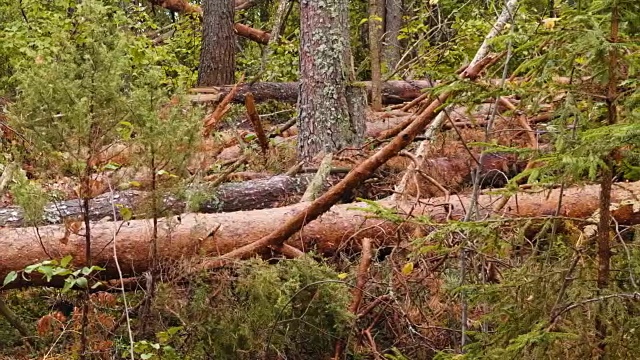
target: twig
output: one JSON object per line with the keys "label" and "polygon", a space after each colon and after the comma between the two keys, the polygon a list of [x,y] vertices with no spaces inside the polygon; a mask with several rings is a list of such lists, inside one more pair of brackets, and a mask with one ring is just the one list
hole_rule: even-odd
{"label": "twig", "polygon": [[260,73],[264,72],[266,68],[266,64],[273,51],[274,46],[277,45],[280,39],[281,35],[284,30],[284,26],[287,18],[292,8],[294,1],[290,0],[280,0],[276,13],[276,20],[273,25],[270,38],[266,48],[264,51],[261,61]]}
{"label": "twig", "polygon": [[413,162],[406,171],[400,182],[396,187],[392,196],[392,199],[396,200],[400,196],[404,196],[406,186],[409,180],[409,176],[421,166],[424,160],[424,155],[426,152],[426,148],[431,140],[444,122],[447,117],[447,109],[442,110],[425,131],[425,140],[421,142],[416,152],[418,163]]}
{"label": "twig", "polygon": [[221,184],[225,181],[228,176],[236,170],[249,159],[247,155],[244,155],[238,159],[226,170],[213,181],[212,181],[210,185],[211,187],[215,187]]}
{"label": "twig", "polygon": [[429,182],[433,185],[437,187],[441,191],[442,191],[445,197],[445,203],[449,203],[450,193],[445,187],[432,177],[423,171],[421,169],[420,160],[415,156],[409,152],[403,150],[399,154],[400,156],[404,156],[409,158],[413,163],[415,169],[414,171],[418,173],[422,176]]}
{"label": "twig", "polygon": [[403,130],[408,126],[415,120],[416,116],[417,115],[412,115],[410,116],[409,116],[403,121],[394,127],[390,129],[381,132],[377,138],[378,141],[382,141],[395,136]]}
{"label": "twig", "polygon": [[273,250],[278,252],[287,257],[288,258],[299,258],[305,255],[306,254],[302,251],[290,245],[286,244],[280,244],[282,245],[272,247]]}
{"label": "twig", "polygon": [[570,311],[576,308],[590,303],[603,301],[614,298],[628,299],[636,301],[640,301],[640,293],[636,292],[634,293],[621,293],[605,295],[601,296],[580,301],[567,306],[558,313],[553,320],[553,321],[565,313]]}
{"label": "twig", "polygon": [[269,133],[268,137],[271,138],[281,135],[282,133],[290,128],[297,123],[297,118],[294,117],[277,129]]}
{"label": "twig", "polygon": [[431,95],[428,92],[421,95],[405,105],[401,108],[401,111],[405,111],[406,112],[408,111],[415,106],[425,100]]}
{"label": "twig", "polygon": [[523,114],[516,114],[517,110],[516,106],[511,103],[507,98],[503,97],[499,97],[497,101],[505,106],[510,110],[513,111],[520,125],[524,128],[529,139],[529,142],[532,149],[538,149],[538,142],[534,132],[528,122],[526,118]]}
{"label": "twig", "polygon": [[286,176],[290,176],[291,177],[296,175],[302,168],[305,162],[303,161],[301,161],[299,162],[290,168],[289,168],[285,174]]}
{"label": "twig", "polygon": [[112,230],[113,242],[112,240],[113,257],[116,267],[122,291],[123,302],[125,309],[125,314],[130,345],[130,349],[131,359],[134,360],[134,341],[129,314],[128,303],[126,295],[124,283],[123,276],[118,259],[117,252],[117,234],[118,230],[117,228],[115,219],[117,219],[117,211],[115,205],[114,192],[112,187],[110,181],[108,183],[111,196],[111,201],[113,216],[114,221],[112,223],[113,227]]}
{"label": "twig", "polygon": [[[362,241],[362,254],[356,277],[356,285],[353,289],[352,294],[352,300],[348,310],[353,314],[357,315],[360,304],[361,303],[364,291],[364,287],[368,279],[368,272],[372,258],[372,252],[371,239],[365,237]],[[336,342],[333,360],[339,360],[345,347],[345,339],[340,339]]]}
{"label": "twig", "polygon": [[[489,51],[489,42],[500,33],[507,23],[514,18],[516,8],[518,0],[508,0],[496,22],[485,38],[482,44],[468,67],[461,74],[473,78],[474,64],[480,63],[486,59],[486,55]],[[474,175],[472,200],[467,213],[464,218],[464,221],[469,221],[474,213],[478,200],[484,151],[480,156],[479,162]],[[460,298],[462,311],[461,316],[461,352],[464,353],[467,337],[466,331],[467,327],[467,303],[464,292],[460,292]],[[462,243],[460,249],[460,286],[464,285],[466,274],[466,248]],[[512,42],[509,41],[501,84],[503,87],[508,73],[508,64],[511,56]],[[488,140],[492,125],[494,119],[497,111],[497,101],[494,107],[492,117],[490,118],[485,131],[485,138]]]}

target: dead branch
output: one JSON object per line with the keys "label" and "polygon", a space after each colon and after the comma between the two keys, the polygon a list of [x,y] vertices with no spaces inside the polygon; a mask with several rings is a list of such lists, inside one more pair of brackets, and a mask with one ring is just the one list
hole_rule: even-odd
{"label": "dead branch", "polygon": [[247,93],[245,100],[245,106],[247,110],[247,115],[252,124],[257,138],[261,147],[263,154],[267,154],[266,153],[269,147],[269,141],[265,133],[258,113],[255,107],[255,104],[252,93]]}
{"label": "dead branch", "polygon": [[229,109],[228,107],[231,100],[235,95],[238,89],[238,85],[244,80],[244,74],[239,81],[239,82],[235,84],[231,90],[218,105],[214,111],[210,116],[205,119],[204,124],[204,136],[207,137],[215,127],[224,115]]}
{"label": "dead branch", "polygon": [[[372,244],[370,238],[363,238],[362,241],[361,261],[358,268],[356,276],[356,284],[352,292],[352,300],[348,310],[353,314],[357,315],[360,304],[362,300],[365,285],[369,277],[368,273],[372,258]],[[345,344],[345,339],[338,339],[335,346],[334,355],[334,360],[338,360],[341,358]]]}

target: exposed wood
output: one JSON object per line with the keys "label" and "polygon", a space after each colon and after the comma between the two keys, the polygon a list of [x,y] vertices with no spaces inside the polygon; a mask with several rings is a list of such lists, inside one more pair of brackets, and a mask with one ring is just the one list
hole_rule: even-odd
{"label": "exposed wood", "polygon": [[239,85],[244,79],[244,74],[239,82],[235,84],[218,105],[214,111],[204,120],[204,137],[208,136],[217,124],[228,110],[229,108],[229,104],[237,92]]}
{"label": "exposed wood", "polygon": [[260,117],[256,109],[252,93],[248,93],[245,98],[245,105],[247,112],[247,116],[252,124],[263,154],[267,154],[266,153],[269,147],[269,141],[264,131]]}
{"label": "exposed wood", "polygon": [[412,142],[413,138],[436,116],[437,110],[450,96],[450,92],[445,92],[438,97],[411,125],[380,150],[361,163],[349,173],[342,180],[323,195],[272,232],[256,241],[226,254],[222,258],[203,263],[201,267],[206,268],[214,267],[225,260],[242,258],[253,255],[270,246],[277,246],[285,241],[309,222],[317,218],[332,207],[346,192],[354,188],[363,181],[370,177],[373,172]]}
{"label": "exposed wood", "polygon": [[[204,255],[214,256],[227,253],[245,245],[251,244],[278,229],[280,224],[289,221],[306,208],[308,204],[295,204],[288,207],[229,213],[211,214],[187,214],[159,221],[158,252],[163,261],[177,260]],[[359,244],[363,238],[371,238],[375,245],[394,244],[410,235],[412,229],[408,223],[396,224],[373,218],[367,213],[358,210],[369,206],[363,203],[356,203],[333,206],[330,211],[315,220],[307,222],[304,231],[295,233],[286,243],[303,251],[316,250],[319,254],[332,255],[339,249],[346,251],[359,251]],[[58,242],[64,235],[64,226],[51,225],[40,228],[37,234],[33,228],[0,228],[0,280],[10,271],[19,270],[48,258],[38,244],[41,240],[43,245],[56,259],[71,254],[75,265],[84,265],[84,237],[72,233],[67,244]],[[149,251],[149,222],[145,220],[131,220],[119,226],[117,251],[124,276],[132,276],[146,271],[152,263]],[[481,195],[478,202],[481,216],[532,217],[552,217],[556,215],[560,189],[521,194],[510,199],[499,214],[492,213],[491,207],[500,195]],[[401,214],[425,215],[438,222],[454,219],[458,220],[464,217],[469,198],[465,196],[451,197],[448,204],[443,204],[445,198],[435,198],[418,202],[399,203],[381,200],[380,205],[396,209]],[[587,219],[598,209],[599,185],[591,185],[578,188],[564,189],[558,216]],[[113,226],[111,222],[92,223],[93,263],[107,268],[102,275],[106,278],[116,278],[117,274],[110,250]],[[640,197],[640,182],[614,184],[611,196],[612,204]],[[640,213],[631,204],[618,206],[611,214],[622,225],[640,224]],[[21,279],[6,288],[10,288],[28,284]],[[33,285],[44,285],[43,279],[33,278]]]}
{"label": "exposed wood", "polygon": [[268,44],[270,39],[270,33],[264,31],[259,29],[256,29],[240,23],[234,23],[234,30],[236,34],[264,45]]}
{"label": "exposed wood", "polygon": [[[296,103],[298,99],[299,82],[286,82],[282,83],[272,82],[258,82],[253,84],[241,84],[236,95],[232,98],[232,102],[237,103],[244,103],[246,94],[250,92],[253,94],[256,102],[262,102],[270,100],[276,100],[289,103]],[[413,100],[423,94],[422,89],[433,87],[433,82],[424,80],[393,80],[382,83],[382,100],[384,104],[398,104]],[[195,88],[190,90],[200,94],[191,96],[191,101],[196,102],[215,102],[219,101],[223,98],[232,90],[233,86],[222,86],[218,87]],[[357,82],[353,85],[360,86],[365,86],[370,99],[371,82]]]}

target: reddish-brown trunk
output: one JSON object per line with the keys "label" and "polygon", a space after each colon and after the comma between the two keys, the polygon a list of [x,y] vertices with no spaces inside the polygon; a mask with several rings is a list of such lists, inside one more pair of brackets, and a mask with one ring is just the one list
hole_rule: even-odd
{"label": "reddish-brown trunk", "polygon": [[[158,255],[162,261],[177,260],[204,255],[215,256],[228,253],[242,246],[253,243],[279,228],[281,224],[294,218],[309,205],[303,203],[281,208],[218,214],[186,214],[159,220]],[[367,207],[364,203],[336,205],[319,219],[307,222],[303,231],[295,233],[286,243],[304,251],[315,249],[319,254],[332,255],[339,249],[346,251],[357,251],[359,242],[365,237],[371,238],[376,246],[394,243],[412,233],[409,223],[401,225],[374,218],[356,209]],[[84,240],[81,228],[80,235],[71,233],[67,244],[58,241],[65,236],[64,226],[52,225],[39,228],[38,234],[33,228],[0,228],[0,280],[11,270],[17,271],[48,258],[39,242],[57,259],[72,254],[74,265],[84,266]],[[148,270],[151,265],[151,258],[148,249],[150,237],[148,220],[132,220],[119,225],[117,246],[119,261],[125,277],[132,276]],[[556,189],[549,192],[523,194],[511,198],[500,215],[511,217],[555,217],[560,190]],[[470,200],[467,196],[451,197],[449,207],[440,206],[445,202],[445,198],[435,198],[415,203],[398,203],[383,201],[381,205],[397,209],[401,213],[411,213],[415,216],[425,215],[436,221],[445,221],[451,209],[450,218],[456,220],[464,217],[464,210]],[[593,185],[580,188],[571,188],[564,191],[559,216],[578,218],[589,218],[597,208],[600,186]],[[104,266],[106,270],[103,274],[105,278],[118,278],[112,256],[113,224],[109,222],[92,222],[92,255],[94,265]],[[640,181],[612,189],[611,202],[640,197]],[[611,213],[621,225],[640,224],[640,215],[630,204]],[[481,195],[478,202],[482,217],[492,215],[491,204],[495,202],[498,195]],[[13,287],[27,284],[20,280],[8,286]],[[33,277],[34,284],[44,284],[43,280]]]}

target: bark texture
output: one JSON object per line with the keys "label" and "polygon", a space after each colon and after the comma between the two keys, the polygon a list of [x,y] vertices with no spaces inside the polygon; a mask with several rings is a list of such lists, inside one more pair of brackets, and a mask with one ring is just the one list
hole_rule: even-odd
{"label": "bark texture", "polygon": [[[312,173],[292,177],[281,175],[263,179],[250,180],[242,182],[223,184],[209,192],[205,192],[207,198],[199,204],[197,211],[203,213],[212,213],[271,208],[292,202],[296,202],[303,193],[313,177]],[[98,196],[90,201],[90,219],[94,221],[107,220],[112,220],[113,211],[112,207],[133,209],[134,216],[144,217],[144,210],[147,205],[148,193],[134,190],[117,191],[113,196],[109,193]],[[81,207],[78,199],[52,203],[45,206],[43,218],[40,224],[61,224],[65,218],[76,218],[81,215]],[[15,227],[26,226],[23,209],[18,206],[11,206],[0,209],[0,227]],[[178,214],[184,212],[187,204],[183,201],[171,196],[165,196],[162,203],[163,211]],[[337,180],[333,178],[326,185]]]}
{"label": "bark texture", "polygon": [[[297,202],[305,191],[313,178],[314,174],[303,174],[293,177],[283,175],[237,182],[225,183],[209,191],[205,189],[200,190],[206,199],[199,204],[196,210],[201,213],[213,213],[254,210],[277,207]],[[454,158],[438,158],[425,160],[422,170],[415,174],[415,181],[411,181],[405,189],[407,194],[426,198],[442,195],[442,191],[424,177],[428,175],[448,190],[454,193],[471,184],[471,172],[475,170],[475,163],[467,155]],[[149,192],[134,190],[114,192],[113,199],[111,193],[102,194],[91,200],[89,213],[91,221],[112,221],[113,207],[131,209],[135,217],[143,218],[148,207]],[[483,168],[481,185],[494,188],[504,185],[506,179],[520,172],[525,165],[514,156],[498,154],[487,154],[483,160]],[[59,224],[65,220],[81,217],[81,207],[78,199],[50,203],[44,207],[40,225]],[[18,227],[27,226],[22,208],[18,206],[0,207],[0,227]],[[185,211],[187,204],[174,196],[165,196],[162,201],[163,213],[179,214]],[[401,156],[388,161],[386,169],[392,172],[401,172],[409,166],[410,160]],[[335,175],[328,177],[323,184],[322,191],[339,180],[339,176]]]}
{"label": "bark texture", "polygon": [[382,17],[381,12],[382,8],[381,4],[385,0],[369,0],[369,39],[372,87],[371,92],[371,106],[374,111],[382,111],[381,81],[381,65],[380,42],[382,39]]}
{"label": "bark texture", "polygon": [[202,8],[203,10],[203,22],[202,45],[198,78],[198,82],[199,86],[211,86],[231,84],[234,83],[235,59],[234,11],[234,2],[230,0],[204,0]]}
{"label": "bark texture", "polygon": [[402,47],[398,37],[403,24],[402,20],[403,12],[403,0],[385,0],[385,25],[384,60],[388,69],[394,70],[400,60],[401,56]]}
{"label": "bark texture", "polygon": [[[276,83],[278,82],[260,82],[252,84],[241,84],[238,88],[238,92],[231,101],[235,103],[244,103],[246,94],[250,91],[254,96],[255,102],[262,102],[270,100],[276,100],[289,103],[296,103],[298,99],[300,83],[294,82]],[[382,83],[382,98],[383,104],[398,104],[413,100],[423,94],[422,89],[433,87],[434,83],[430,81],[418,80],[407,81],[401,80],[393,80]],[[200,94],[191,97],[192,102],[201,102],[220,101],[224,96],[230,92],[233,86],[217,86],[213,87],[205,87],[195,88],[190,91]],[[371,82],[353,82],[354,87],[362,87],[366,88],[369,99],[371,95]]]}
{"label": "bark texture", "polygon": [[[305,209],[309,204],[302,203],[282,208],[218,214],[188,214],[161,220],[159,224],[158,252],[163,262],[204,255],[214,256],[224,254],[262,238],[279,228],[281,224]],[[368,206],[363,203],[336,205],[316,220],[307,223],[303,230],[294,234],[286,243],[303,251],[315,249],[321,254],[330,255],[338,251],[358,251],[362,239],[369,238],[378,246],[385,244],[396,244],[412,231],[409,224],[397,224],[374,218],[359,210]],[[0,280],[10,271],[23,269],[27,266],[49,258],[44,249],[55,258],[60,258],[68,254],[73,256],[75,265],[82,265],[84,261],[84,236],[71,234],[66,243],[59,242],[65,235],[64,227],[53,225],[39,228],[38,233],[32,228],[0,228]],[[133,276],[147,270],[151,264],[150,254],[148,250],[151,228],[147,220],[133,220],[118,226],[117,241],[117,251],[124,276]],[[561,189],[513,196],[497,215],[490,210],[498,195],[483,195],[478,198],[481,217],[499,215],[509,217],[553,217],[556,212]],[[436,221],[446,221],[450,210],[450,218],[458,220],[463,218],[470,199],[464,196],[449,198],[449,206],[441,206],[447,199],[435,198],[418,202],[401,203],[382,201],[381,205],[393,208],[400,214],[425,215]],[[578,218],[589,218],[598,208],[599,186],[590,185],[582,188],[571,188],[564,191],[559,216]],[[94,264],[106,267],[104,278],[115,278],[117,273],[112,256],[113,225],[110,221],[92,224],[92,253]],[[621,225],[640,224],[640,214],[634,204],[622,205],[623,200],[637,199],[640,194],[640,182],[613,185],[611,201],[619,204],[611,214]],[[27,285],[22,279],[6,288]],[[44,284],[43,280],[33,276],[31,284]]]}
{"label": "bark texture", "polygon": [[355,146],[361,142],[365,127],[364,104],[366,100],[364,89],[350,85],[354,78],[349,37],[347,0],[325,0],[321,1],[301,0],[300,5],[301,31],[300,54],[300,95],[298,99],[298,121],[299,135],[298,153],[300,159],[310,159],[322,152],[335,152],[347,146]]}

